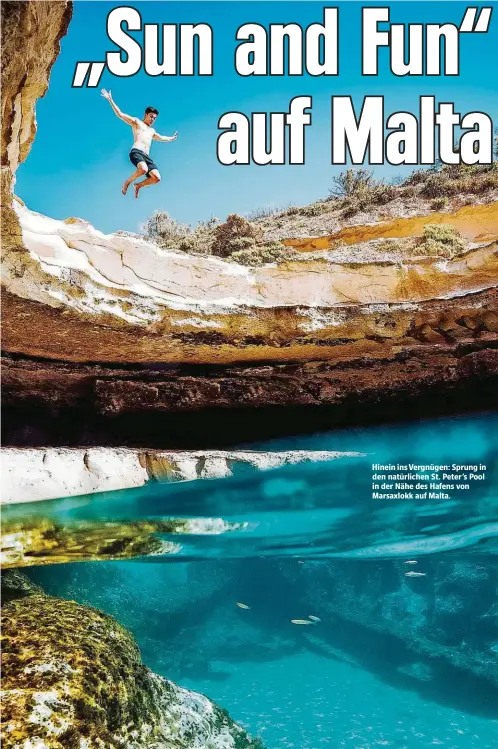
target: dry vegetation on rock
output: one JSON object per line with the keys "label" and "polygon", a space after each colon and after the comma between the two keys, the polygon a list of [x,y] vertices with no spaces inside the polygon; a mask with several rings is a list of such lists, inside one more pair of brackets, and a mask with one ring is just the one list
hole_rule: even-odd
{"label": "dry vegetation on rock", "polygon": [[[392,216],[399,217],[453,211],[464,205],[498,199],[498,161],[490,165],[444,165],[425,170],[416,170],[404,181],[398,184],[375,178],[372,172],[366,169],[347,169],[334,178],[330,196],[305,206],[290,206],[283,210],[272,208],[258,210],[246,217],[231,213],[224,223],[213,217],[208,222],[199,222],[195,228],[177,222],[166,213],[158,211],[146,222],[144,229],[146,236],[162,247],[181,250],[193,254],[209,254],[250,266],[255,266],[304,258],[291,248],[282,245],[283,238],[321,236],[334,233],[347,224],[370,223],[388,219]],[[451,256],[464,245],[456,236],[443,238],[441,232],[429,229],[417,254]],[[448,253],[450,243],[452,252]]]}
{"label": "dry vegetation on rock", "polygon": [[441,257],[450,258],[456,255],[464,250],[466,245],[464,238],[451,225],[443,224],[427,224],[424,229],[424,234],[418,241],[413,253],[415,255],[425,255],[431,257],[437,256]]}
{"label": "dry vegetation on rock", "polygon": [[223,258],[246,265],[253,266],[282,261],[297,256],[296,252],[284,246],[279,241],[265,241],[262,227],[237,214],[230,214],[223,223],[214,217],[207,222],[201,222],[194,228],[178,223],[166,213],[157,211],[147,222],[144,228],[147,237],[162,247],[181,250],[193,254],[207,254]]}

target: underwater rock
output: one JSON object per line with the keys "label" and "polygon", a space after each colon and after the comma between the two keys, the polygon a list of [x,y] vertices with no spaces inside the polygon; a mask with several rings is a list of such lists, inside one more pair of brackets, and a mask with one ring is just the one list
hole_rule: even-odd
{"label": "underwater rock", "polygon": [[433,677],[432,669],[430,665],[422,662],[417,662],[398,667],[397,670],[400,673],[420,681],[430,681]]}
{"label": "underwater rock", "polygon": [[320,462],[359,455],[353,452],[293,450],[276,452],[236,451],[160,451],[117,448],[91,448],[83,449],[61,448],[27,449],[3,448],[0,452],[3,480],[1,504],[27,502],[116,490],[143,486],[148,480],[179,481],[230,476],[239,469],[265,470],[303,462]]}
{"label": "underwater rock", "polygon": [[409,624],[412,628],[421,628],[426,625],[427,615],[428,603],[425,597],[412,591],[407,584],[401,586],[397,591],[387,594],[382,597],[381,611],[383,620]]}
{"label": "underwater rock", "polygon": [[[232,566],[214,567],[210,563],[192,564],[176,558],[174,566],[174,574],[168,575],[165,568],[170,566],[149,560],[145,569],[143,564],[104,562],[82,566],[66,566],[64,579],[55,576],[51,567],[29,569],[29,574],[43,586],[47,593],[69,599],[76,598],[104,611],[113,616],[126,628],[134,632],[141,632],[140,647],[145,660],[157,664],[156,669],[162,673],[187,674],[182,670],[173,670],[174,657],[184,658],[181,652],[176,652],[180,647],[172,632],[165,645],[163,634],[172,622],[177,622],[186,615],[193,618],[201,629],[203,625],[202,612],[207,611],[218,599],[220,592],[233,586],[233,575]],[[192,647],[197,648],[196,641],[192,640]],[[74,585],[77,577],[78,585]],[[178,631],[175,625],[173,631]]]}
{"label": "underwater rock", "polygon": [[161,538],[161,534],[174,535],[190,534],[195,535],[215,535],[240,529],[243,524],[225,521],[221,518],[174,518],[128,522],[90,521],[73,522],[66,525],[58,524],[51,517],[36,516],[2,522],[0,561],[4,568],[11,568],[87,561],[128,559],[138,557],[160,556],[178,553],[182,545]]}
{"label": "underwater rock", "polygon": [[34,583],[24,574],[18,570],[2,570],[1,577],[1,591],[3,604],[15,599],[22,598],[32,595],[43,594],[42,588]]}
{"label": "underwater rock", "polygon": [[[295,653],[300,648],[300,644],[296,643],[294,630],[299,629],[289,623],[275,630],[267,629],[261,621],[261,609],[257,600],[247,609],[241,609],[235,600],[230,600],[230,593],[226,589],[210,599],[204,599],[199,617],[200,621],[190,620],[188,643],[180,633],[169,638],[167,643],[157,638],[150,643],[156,653],[159,647],[164,668],[170,667],[174,669],[174,673],[188,674],[195,673],[216,678],[225,675],[241,661],[247,659],[253,662],[279,659]],[[231,588],[237,584],[236,573],[232,578]],[[242,566],[236,568],[242,573]]]}
{"label": "underwater rock", "polygon": [[[489,622],[493,616],[490,606],[495,597],[497,580],[496,570],[484,569],[479,563],[437,558],[433,561],[426,556],[424,564],[432,584],[425,594],[412,591],[405,578],[406,568],[401,562],[397,571],[398,578],[390,571],[384,578],[380,568],[375,565],[358,567],[349,559],[346,564],[322,564],[311,561],[296,568],[279,562],[279,568],[284,578],[290,581],[298,580],[306,589],[305,604],[335,618],[336,626],[342,623],[368,630],[373,636],[380,635],[395,638],[417,658],[416,662],[445,663],[451,667],[484,680],[494,688],[498,687],[498,661],[489,656],[489,632],[484,625],[480,632],[474,621]],[[461,602],[453,596],[450,601],[448,589],[457,580],[467,582],[465,599]],[[314,637],[320,637],[320,628],[313,629]],[[421,680],[420,674],[407,674]],[[451,627],[447,626],[451,615]]]}
{"label": "underwater rock", "polygon": [[227,712],[204,696],[183,688],[152,672],[142,664],[139,650],[132,636],[111,617],[93,608],[34,592],[31,596],[7,602],[2,611],[3,688],[2,732],[5,749],[120,749],[192,749],[200,747],[207,749],[264,749],[259,740],[251,740],[244,730],[234,723]]}

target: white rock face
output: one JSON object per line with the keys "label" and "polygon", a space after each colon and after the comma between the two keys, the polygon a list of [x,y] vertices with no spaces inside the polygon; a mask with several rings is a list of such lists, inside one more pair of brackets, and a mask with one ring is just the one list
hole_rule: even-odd
{"label": "white rock face", "polygon": [[[73,280],[84,285],[81,273],[86,276],[91,286],[95,285],[103,290],[121,290],[152,301],[153,306],[157,304],[187,310],[213,303],[220,307],[257,302],[248,268],[213,257],[194,256],[172,250],[165,250],[138,236],[129,236],[119,233],[106,235],[83,220],[73,219],[62,221],[47,217],[29,210],[26,206],[15,201],[14,206],[21,225],[24,244],[44,272],[48,274],[55,289],[58,279],[64,283],[72,272]],[[151,308],[150,315],[129,313],[122,316],[131,323],[151,322],[154,317]],[[111,292],[108,300],[111,304],[110,314],[119,314],[115,308],[116,294]],[[62,300],[70,306],[78,307],[78,298]],[[86,288],[88,295],[87,303],[95,304],[98,300],[90,297],[90,289]],[[85,300],[80,298],[79,303],[85,305]]]}
{"label": "white rock face", "polygon": [[136,453],[125,449],[115,449],[103,448],[84,450],[61,449],[33,450],[13,449],[7,448],[1,451],[0,457],[2,469],[2,503],[36,501],[50,498],[92,493],[104,490],[114,490],[142,486],[148,479],[147,470],[141,466]]}
{"label": "white rock face", "polygon": [[15,200],[14,205],[22,230],[23,242],[29,253],[9,253],[4,260],[3,281],[6,289],[21,298],[35,300],[52,307],[65,308],[97,318],[109,314],[117,326],[125,323],[153,328],[168,319],[168,324],[187,330],[224,327],[219,320],[208,317],[232,314],[238,310],[258,310],[283,306],[338,307],[345,304],[364,305],[389,304],[403,302],[414,303],[437,296],[481,290],[490,286],[489,272],[497,265],[492,248],[476,248],[462,257],[444,261],[443,278],[433,279],[435,263],[414,259],[402,263],[398,257],[380,263],[356,251],[355,247],[347,248],[335,260],[333,254],[324,253],[321,262],[292,262],[280,267],[270,264],[256,269],[210,256],[192,255],[178,251],[163,249],[139,236],[120,233],[106,235],[81,219],[54,220],[30,210]]}
{"label": "white rock face", "polygon": [[302,462],[325,461],[360,454],[355,452],[307,451],[301,450],[277,452],[228,451],[148,451],[144,449],[112,448],[3,448],[0,452],[0,460],[2,471],[2,504],[9,504],[44,500],[138,487],[145,485],[149,479],[179,481],[232,476],[232,469],[238,465],[245,465],[259,471]]}

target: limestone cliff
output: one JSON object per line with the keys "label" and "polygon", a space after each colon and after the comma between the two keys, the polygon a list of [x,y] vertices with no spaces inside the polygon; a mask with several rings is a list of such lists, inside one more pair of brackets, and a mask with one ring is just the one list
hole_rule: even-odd
{"label": "limestone cliff", "polygon": [[2,734],[4,749],[24,749],[35,746],[39,749],[116,749],[126,746],[130,749],[187,749],[202,746],[211,749],[262,749],[262,743],[250,739],[243,729],[236,725],[225,711],[204,696],[183,688],[152,672],[142,664],[139,650],[131,635],[111,617],[98,610],[69,601],[48,596],[19,572],[7,572],[6,588],[9,600],[4,606],[2,620],[3,676]]}
{"label": "limestone cliff", "polygon": [[[9,351],[78,363],[97,359],[101,362],[168,363],[230,363],[237,361],[341,359],[361,354],[373,355],[420,338],[424,341],[435,337],[424,333],[424,327],[463,331],[494,330],[497,322],[483,298],[495,287],[498,276],[498,242],[488,241],[464,245],[454,256],[420,255],[420,248],[390,245],[388,251],[371,242],[276,265],[270,264],[255,269],[220,259],[164,250],[134,235],[104,235],[82,220],[72,219],[65,222],[44,217],[15,202],[15,209],[20,221],[26,253],[7,253],[4,265],[4,280],[9,314],[5,323],[4,340]],[[30,321],[38,333],[28,344],[24,327]],[[466,322],[454,320],[466,316]]]}
{"label": "limestone cliff", "polygon": [[[328,409],[324,424],[311,417],[313,428],[399,412],[408,402],[428,404],[429,413],[444,398],[488,403],[496,389],[498,326],[497,301],[498,266],[496,233],[485,228],[496,224],[497,209],[492,180],[488,197],[474,196],[474,218],[486,214],[484,230],[468,236],[444,254],[409,238],[399,239],[406,231],[398,225],[398,234],[349,229],[346,248],[312,239],[293,243],[305,251],[294,260],[252,268],[224,260],[160,248],[138,236],[120,232],[107,236],[80,219],[54,220],[34,213],[18,201],[5,201],[3,276],[4,416],[5,442],[12,444],[158,444],[166,446],[221,444],[231,430],[231,441],[309,427],[311,408]],[[2,135],[2,159],[8,185],[19,161],[25,157],[34,133],[34,103],[46,89],[49,72],[72,11],[67,3],[5,3],[4,50],[7,59],[2,104],[7,115]],[[28,39],[31,50],[22,76],[12,52]],[[254,412],[271,408],[277,411],[258,416]],[[379,239],[390,236],[388,247]]]}
{"label": "limestone cliff", "polygon": [[[123,440],[149,441],[147,426],[141,437],[134,423],[136,415],[145,422],[160,413],[199,412],[212,408],[326,405],[347,410],[351,402],[366,409],[371,403],[470,387],[485,395],[496,374],[498,253],[496,241],[464,242],[448,257],[421,255],[419,245],[394,242],[387,253],[374,239],[360,245],[304,256],[302,260],[253,269],[223,260],[161,249],[136,235],[105,235],[81,220],[57,221],[35,214],[16,202],[25,249],[4,254],[4,400],[17,416],[22,408],[39,415],[47,408],[51,420],[62,411],[75,414],[82,425],[90,412],[102,419],[99,433],[108,431],[109,417],[130,416],[132,426],[119,430]],[[24,439],[10,433],[6,441],[25,445]],[[43,442],[68,440],[66,436],[55,438],[45,432]],[[174,428],[162,437],[171,441]]]}
{"label": "limestone cliff", "polygon": [[27,157],[36,133],[35,107],[37,100],[46,93],[51,68],[59,53],[60,40],[66,33],[72,14],[72,3],[62,0],[58,2],[33,2],[11,1],[2,3],[1,10],[2,119],[1,130],[2,235],[2,248],[21,246],[21,235],[16,217],[12,212],[10,195],[17,168]]}

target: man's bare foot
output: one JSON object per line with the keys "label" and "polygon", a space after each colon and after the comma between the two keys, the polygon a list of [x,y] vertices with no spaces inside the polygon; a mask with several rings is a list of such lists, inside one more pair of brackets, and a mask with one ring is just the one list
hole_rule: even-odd
{"label": "man's bare foot", "polygon": [[135,198],[137,199],[139,195],[140,186],[139,184],[135,184],[134,188],[135,192]]}
{"label": "man's bare foot", "polygon": [[126,195],[129,185],[129,184],[130,183],[127,182],[123,183],[121,191],[123,195]]}

